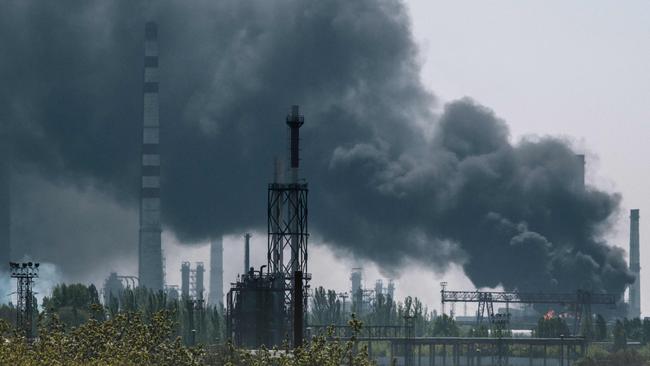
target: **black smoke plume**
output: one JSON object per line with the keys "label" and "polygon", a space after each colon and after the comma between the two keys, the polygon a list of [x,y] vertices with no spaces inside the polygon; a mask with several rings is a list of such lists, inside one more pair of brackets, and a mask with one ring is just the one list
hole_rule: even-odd
{"label": "black smoke plume", "polygon": [[[583,288],[621,292],[631,279],[621,252],[601,239],[619,205],[620,196],[580,185],[580,169],[569,143],[551,136],[511,143],[507,126],[490,110],[467,98],[438,107],[434,96],[421,85],[418,58],[406,6],[399,0],[158,1],[149,3],[134,1],[24,1],[5,3],[0,14],[0,44],[4,45],[0,66],[0,119],[11,136],[13,169],[27,184],[14,183],[14,215],[22,225],[14,242],[22,252],[36,251],[64,266],[64,270],[85,273],[93,270],[97,252],[104,258],[135,253],[137,243],[125,242],[116,232],[136,229],[121,217],[105,218],[95,224],[69,216],[61,199],[37,190],[45,183],[82,190],[97,190],[132,211],[138,204],[144,21],[153,18],[159,23],[161,119],[163,213],[164,225],[186,243],[265,226],[266,183],[271,179],[273,156],[286,156],[286,133],[283,120],[290,104],[300,104],[307,118],[302,131],[302,175],[311,182],[311,231],[328,244],[381,264],[387,271],[397,271],[406,260],[415,260],[437,271],[444,271],[449,263],[460,263],[476,286],[503,286],[510,289],[556,291]],[[43,207],[56,212],[54,220],[43,217]],[[40,196],[38,203],[15,201]]]}

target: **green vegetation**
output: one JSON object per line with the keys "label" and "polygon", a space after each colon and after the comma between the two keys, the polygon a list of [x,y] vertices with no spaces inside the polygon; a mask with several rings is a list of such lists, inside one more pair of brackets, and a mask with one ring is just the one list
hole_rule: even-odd
{"label": "green vegetation", "polygon": [[[486,326],[462,330],[452,317],[431,312],[416,298],[406,297],[403,302],[395,302],[389,297],[379,295],[359,318],[346,312],[334,291],[319,288],[315,290],[308,319],[311,324],[347,325],[352,330],[353,338],[345,341],[335,338],[333,328],[327,334],[310,339],[301,350],[289,351],[284,347],[251,351],[237,349],[225,341],[223,309],[199,306],[191,302],[166,298],[165,293],[148,291],[144,289],[125,289],[119,299],[113,298],[104,306],[100,303],[97,289],[93,286],[63,284],[56,287],[50,296],[44,299],[38,317],[37,339],[29,343],[14,327],[15,309],[12,304],[0,306],[0,350],[0,364],[41,365],[216,365],[272,366],[341,365],[368,366],[373,364],[368,359],[367,346],[358,344],[355,339],[364,326],[381,325],[412,326],[411,336],[443,336],[506,337],[511,336],[505,328],[490,335]],[[597,315],[586,327],[593,340],[609,342],[590,347],[588,354],[575,365],[581,366],[604,365],[650,365],[650,321],[637,319],[618,321],[609,328],[603,316]],[[539,319],[535,334],[539,337],[558,337],[569,334],[569,328],[562,318]],[[373,354],[387,354],[386,345],[373,345]],[[510,349],[513,354],[526,354],[529,349]],[[639,342],[644,346],[628,347],[629,341]]]}
{"label": "green vegetation", "polygon": [[543,317],[538,320],[538,324],[535,332],[535,336],[541,338],[558,338],[562,336],[567,336],[571,334],[569,328],[564,319],[558,317],[546,318]]}
{"label": "green vegetation", "polygon": [[[460,329],[454,320],[447,315],[437,316],[436,312],[430,312],[418,298],[406,297],[403,302],[396,302],[389,296],[379,294],[364,312],[355,315],[364,325],[371,326],[383,325],[394,326],[405,326],[407,315],[413,327],[413,336],[417,337],[428,336],[457,336],[461,335]],[[310,309],[309,324],[326,325],[341,325],[352,315],[351,310],[360,307],[355,303],[344,311],[342,303],[333,290],[325,290],[322,286],[315,289]]]}
{"label": "green vegetation", "polygon": [[41,318],[38,339],[30,343],[4,320],[0,320],[0,332],[4,341],[0,343],[0,364],[33,365],[67,365],[71,366],[92,365],[180,365],[201,365],[204,352],[200,347],[194,348],[185,347],[179,339],[173,337],[173,325],[168,312],[162,311],[153,315],[147,323],[141,313],[121,313],[111,319],[104,321],[90,319],[78,327],[69,328],[54,314]]}

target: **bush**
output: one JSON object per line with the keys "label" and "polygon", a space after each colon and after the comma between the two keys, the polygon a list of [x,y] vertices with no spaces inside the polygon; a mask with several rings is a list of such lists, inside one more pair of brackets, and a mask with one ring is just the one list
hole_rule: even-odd
{"label": "bush", "polygon": [[254,351],[236,349],[229,344],[224,348],[213,353],[209,353],[206,358],[206,365],[217,366],[225,365],[250,366],[339,366],[343,365],[356,366],[371,366],[375,364],[368,359],[368,353],[366,345],[357,350],[355,338],[361,328],[362,324],[353,316],[349,323],[354,335],[350,341],[343,341],[336,339],[330,339],[333,334],[333,329],[330,329],[328,336],[316,336],[303,347],[291,352],[282,351],[277,349],[268,350],[264,348]]}
{"label": "bush", "polygon": [[596,355],[588,356],[575,363],[575,366],[643,366],[648,365],[640,354],[633,350],[622,350],[614,353],[603,355]]}
{"label": "bush", "polygon": [[35,365],[64,365],[68,366],[97,365],[134,365],[152,366],[156,365],[183,366],[201,365],[204,353],[202,349],[185,347],[178,337],[172,338],[173,325],[167,312],[162,311],[155,314],[149,322],[145,322],[140,313],[122,313],[110,320],[101,322],[93,319],[78,327],[66,331],[65,325],[54,315],[42,323],[39,329],[39,337],[30,343],[4,321],[0,321],[0,331],[5,341],[0,343],[0,364]]}

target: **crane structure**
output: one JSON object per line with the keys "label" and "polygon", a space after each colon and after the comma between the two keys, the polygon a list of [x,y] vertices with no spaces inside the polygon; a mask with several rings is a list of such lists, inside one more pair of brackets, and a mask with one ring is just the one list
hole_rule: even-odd
{"label": "crane structure", "polygon": [[616,296],[612,294],[602,293],[592,293],[588,291],[579,290],[574,293],[527,293],[514,291],[510,292],[503,291],[499,292],[487,291],[448,291],[444,285],[441,291],[441,300],[442,304],[459,302],[466,303],[470,302],[474,303],[478,303],[477,320],[477,324],[481,324],[486,314],[486,312],[492,326],[498,319],[494,312],[494,303],[554,304],[572,307],[574,311],[574,333],[578,332],[581,320],[583,318],[591,319],[591,305],[608,305],[612,306],[616,304]]}

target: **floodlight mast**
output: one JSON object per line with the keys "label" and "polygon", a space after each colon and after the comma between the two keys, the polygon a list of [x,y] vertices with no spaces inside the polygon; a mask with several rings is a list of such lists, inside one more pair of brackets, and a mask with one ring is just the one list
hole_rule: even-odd
{"label": "floodlight mast", "polygon": [[34,314],[33,289],[34,278],[38,278],[38,273],[39,263],[27,262],[20,263],[10,262],[11,278],[17,278],[17,328],[22,331],[27,340],[30,341],[34,338],[34,334],[33,330],[34,326],[33,317]]}

